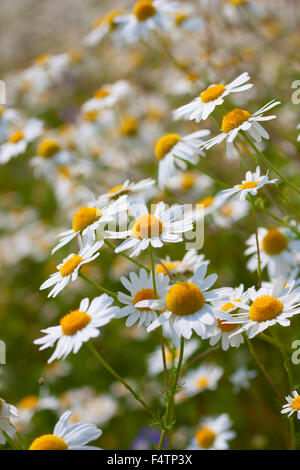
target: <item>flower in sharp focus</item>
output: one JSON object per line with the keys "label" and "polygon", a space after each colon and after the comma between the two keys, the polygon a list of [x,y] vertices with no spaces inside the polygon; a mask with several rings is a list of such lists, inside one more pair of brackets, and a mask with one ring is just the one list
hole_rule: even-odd
{"label": "flower in sharp focus", "polygon": [[175,119],[186,118],[184,119],[194,120],[194,118],[198,124],[201,120],[205,120],[214,111],[215,107],[222,104],[224,100],[223,98],[232,93],[236,93],[250,89],[254,85],[247,83],[250,79],[249,74],[245,72],[230,83],[226,85],[222,85],[221,83],[212,85],[202,92],[199,96],[189,103],[175,110],[173,114]]}
{"label": "flower in sharp focus", "polygon": [[217,274],[211,274],[206,277],[207,268],[207,264],[203,263],[197,270],[189,282],[180,282],[171,286],[165,298],[151,301],[143,301],[139,306],[147,306],[156,310],[166,310],[148,327],[147,332],[151,331],[168,322],[170,328],[174,344],[178,346],[181,336],[187,339],[191,338],[193,330],[201,337],[205,337],[207,331],[207,327],[215,323],[214,309],[212,305],[216,300],[225,297],[228,292],[228,288],[209,290],[212,285],[217,281]]}
{"label": "flower in sharp focus", "polygon": [[[267,268],[269,276],[272,279],[281,276],[281,275],[286,277],[291,270],[296,266],[297,261],[294,255],[300,251],[300,241],[291,239],[289,237],[287,229],[277,228],[268,229],[260,227],[258,230],[258,240],[260,252],[261,265],[261,269]],[[245,251],[245,255],[252,255],[247,264],[247,268],[251,271],[255,271],[257,268],[257,254],[256,237],[254,233],[247,241],[248,248]]]}
{"label": "flower in sharp focus", "polygon": [[3,433],[2,431],[6,432],[8,434],[14,433],[14,428],[11,423],[10,420],[16,417],[17,417],[18,413],[17,409],[12,405],[8,404],[4,399],[0,397],[0,445],[5,444],[6,440],[6,438]]}
{"label": "flower in sharp focus", "polygon": [[98,447],[88,446],[86,444],[97,439],[101,436],[102,431],[93,424],[85,423],[78,423],[71,425],[67,424],[72,414],[70,411],[66,411],[60,418],[54,428],[53,434],[45,434],[35,439],[30,446],[28,450],[54,450],[58,451],[65,450],[100,450]]}
{"label": "flower in sharp focus", "polygon": [[277,182],[277,179],[269,179],[268,174],[264,175],[260,175],[260,168],[258,165],[255,172],[247,171],[245,179],[239,184],[234,186],[234,187],[229,189],[223,190],[223,196],[227,198],[228,197],[235,195],[241,200],[245,200],[248,195],[255,196],[260,188],[268,184],[273,184]]}
{"label": "flower in sharp focus", "polygon": [[43,129],[43,124],[41,120],[35,119],[30,119],[23,127],[14,131],[8,138],[8,142],[4,143],[0,148],[0,164],[4,164],[11,160],[11,158],[16,157],[22,154],[26,151],[28,145],[36,139],[42,133]]}
{"label": "flower in sharp focus", "polygon": [[80,303],[78,310],[71,311],[60,319],[60,325],[42,330],[45,336],[34,341],[34,344],[41,345],[40,350],[43,350],[54,345],[57,341],[56,349],[47,362],[50,363],[57,359],[66,358],[72,351],[75,355],[84,343],[100,335],[99,328],[110,322],[117,314],[118,307],[112,306],[113,299],[105,294],[93,299],[90,304],[88,298],[83,299]]}
{"label": "flower in sharp focus", "polygon": [[187,166],[187,163],[196,164],[198,161],[198,155],[205,155],[199,150],[199,146],[203,141],[202,137],[206,136],[211,132],[208,130],[199,130],[182,138],[177,134],[175,133],[163,135],[156,143],[155,148],[155,154],[159,162],[159,169],[158,182],[160,188],[164,188],[169,179],[176,175],[176,167],[185,170]]}
{"label": "flower in sharp focus", "polygon": [[228,415],[224,413],[218,416],[209,416],[202,419],[199,424],[197,430],[191,443],[188,449],[191,450],[226,450],[229,448],[228,441],[232,440],[236,436],[235,432],[231,430],[232,423]]}
{"label": "flower in sharp focus", "polygon": [[80,250],[78,254],[73,253],[64,259],[62,263],[57,266],[57,272],[51,274],[49,278],[40,286],[40,290],[45,289],[54,285],[53,289],[52,289],[48,295],[48,297],[55,296],[62,290],[63,290],[70,281],[74,281],[77,279],[80,268],[83,264],[89,263],[98,257],[100,253],[96,253],[100,249],[104,242],[101,240],[91,245],[89,244],[85,246]]}
{"label": "flower in sharp focus", "polygon": [[289,417],[294,413],[296,413],[297,417],[297,419],[300,419],[300,397],[297,391],[292,391],[292,396],[288,395],[286,398],[287,404],[283,405],[281,412],[283,414],[284,414],[288,413],[288,417]]}
{"label": "flower in sharp focus", "polygon": [[294,289],[294,281],[284,282],[283,278],[278,278],[272,282],[272,286],[262,287],[257,291],[252,287],[248,291],[251,302],[249,306],[245,302],[235,303],[239,308],[239,313],[232,315],[232,319],[228,321],[229,324],[234,323],[238,323],[241,327],[236,331],[231,334],[235,335],[245,331],[250,339],[266,329],[274,325],[278,324],[285,327],[290,325],[290,318],[295,315],[300,313],[300,292],[299,288]]}
{"label": "flower in sharp focus", "polygon": [[[129,274],[129,279],[121,276],[121,281],[124,286],[130,293],[130,296],[121,292],[118,293],[118,300],[127,305],[118,311],[116,318],[122,318],[127,316],[126,324],[127,328],[131,326],[138,321],[138,326],[146,325],[146,327],[157,318],[157,314],[154,311],[147,307],[141,308],[136,306],[137,303],[146,300],[155,299],[155,294],[153,288],[153,282],[151,273],[147,274],[146,269],[141,269],[138,276],[134,271]],[[158,299],[164,297],[169,287],[169,278],[161,274],[156,274],[155,278],[157,294]]]}
{"label": "flower in sharp focus", "polygon": [[137,256],[151,244],[155,249],[161,247],[166,243],[175,243],[183,241],[182,234],[193,229],[192,216],[184,214],[184,206],[176,205],[169,207],[163,202],[159,202],[156,206],[154,214],[149,213],[146,205],[141,201],[136,201],[130,205],[130,210],[134,218],[133,227],[129,230],[117,232],[107,231],[109,238],[127,238],[124,242],[116,248],[116,254],[127,249],[134,248],[129,256]]}
{"label": "flower in sharp focus", "polygon": [[247,389],[250,385],[250,380],[256,377],[257,375],[257,371],[255,370],[249,370],[245,367],[241,365],[229,378],[229,379],[233,386],[233,389],[234,393],[238,393],[241,389]]}
{"label": "flower in sharp focus", "polygon": [[206,390],[215,390],[217,387],[219,381],[223,374],[223,369],[216,365],[207,363],[207,364],[204,363],[199,367],[195,370],[190,371],[184,378],[183,393],[186,397],[191,397],[196,395]]}
{"label": "flower in sharp focus", "polygon": [[212,138],[200,145],[200,149],[205,149],[207,150],[216,145],[226,140],[226,153],[228,158],[232,158],[234,151],[234,142],[240,131],[247,132],[256,142],[260,143],[262,139],[269,139],[269,135],[259,122],[262,121],[266,121],[277,118],[275,115],[265,116],[263,114],[279,104],[279,101],[272,100],[252,115],[246,110],[235,108],[222,117],[222,132],[218,135]]}

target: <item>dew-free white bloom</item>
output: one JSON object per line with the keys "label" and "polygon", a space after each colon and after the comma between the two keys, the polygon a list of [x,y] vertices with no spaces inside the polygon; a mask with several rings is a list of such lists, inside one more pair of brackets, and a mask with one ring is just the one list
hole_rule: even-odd
{"label": "dew-free white bloom", "polygon": [[83,105],[82,110],[84,113],[93,111],[97,111],[107,107],[111,107],[115,105],[119,100],[129,94],[130,88],[129,83],[123,80],[121,80],[111,84],[104,85],[100,88],[94,93],[94,97],[89,100]]}
{"label": "dew-free white bloom", "polygon": [[26,151],[28,144],[32,142],[39,136],[40,136],[43,130],[43,124],[41,120],[35,119],[30,119],[23,127],[12,132],[8,139],[8,142],[1,145],[0,150],[0,164],[4,164],[11,160],[12,158],[22,154]]}
{"label": "dew-free white bloom", "polygon": [[239,184],[234,186],[234,187],[229,189],[223,190],[223,196],[226,198],[235,195],[241,200],[245,200],[248,195],[255,196],[260,188],[268,184],[273,184],[277,182],[277,179],[269,179],[268,174],[264,175],[260,175],[260,168],[258,165],[255,172],[247,171],[245,179]]}
{"label": "dew-free white bloom", "polygon": [[207,363],[207,364],[204,363],[199,367],[195,370],[190,371],[184,378],[183,393],[186,397],[191,397],[196,395],[206,390],[216,390],[219,381],[223,374],[223,369],[216,365]]}
{"label": "dew-free white bloom", "polygon": [[230,83],[226,85],[216,84],[210,86],[200,94],[200,96],[196,98],[191,102],[175,110],[173,114],[175,119],[185,118],[186,119],[193,120],[195,119],[198,124],[201,120],[205,120],[214,110],[216,106],[223,104],[224,98],[231,93],[236,93],[250,89],[254,85],[247,83],[250,79],[249,74],[245,72]]}
{"label": "dew-free white bloom", "polygon": [[139,195],[139,198],[148,199],[151,194],[151,190],[155,184],[154,180],[150,178],[146,178],[136,183],[127,180],[123,183],[112,188],[108,190],[106,194],[101,195],[96,201],[96,205],[101,208],[110,202],[122,196],[123,195],[127,195],[129,200]]}
{"label": "dew-free white bloom", "polygon": [[243,218],[249,211],[251,205],[246,201],[236,199],[232,199],[225,202],[218,210],[213,212],[213,219],[216,225],[220,227],[228,228],[235,224],[239,220]]}
{"label": "dew-free white bloom", "polygon": [[91,245],[89,244],[85,246],[80,250],[78,254],[71,254],[63,260],[64,261],[57,266],[57,272],[51,274],[49,278],[40,286],[40,290],[45,289],[54,285],[53,289],[52,289],[48,295],[48,297],[55,296],[62,290],[63,290],[70,281],[74,281],[77,279],[79,271],[81,266],[88,263],[92,261],[98,257],[100,253],[96,253],[100,249],[104,242],[101,240]]}
{"label": "dew-free white bloom", "polygon": [[170,257],[168,256],[159,264],[155,267],[157,274],[162,273],[166,275],[177,273],[180,274],[190,274],[195,272],[200,265],[204,263],[208,264],[210,262],[205,260],[204,254],[198,254],[197,250],[192,249],[187,251],[182,260],[171,261]]}
{"label": "dew-free white bloom", "polygon": [[188,449],[193,450],[227,450],[229,447],[228,441],[232,440],[236,436],[235,432],[231,430],[232,422],[227,414],[225,413],[218,416],[209,416],[202,419],[199,424],[197,430],[193,439]]}
{"label": "dew-free white bloom", "polygon": [[17,409],[12,405],[8,404],[4,399],[0,397],[0,445],[5,444],[6,440],[6,439],[2,431],[5,431],[8,435],[12,434],[15,430],[10,421],[14,418],[17,417],[18,413]]}
{"label": "dew-free white bloom", "polygon": [[110,322],[112,318],[116,316],[119,307],[112,307],[113,299],[105,294],[93,299],[90,304],[88,298],[83,299],[80,303],[78,310],[72,311],[61,318],[59,326],[51,327],[41,331],[46,335],[34,341],[34,344],[41,345],[40,350],[43,350],[54,345],[57,341],[56,349],[47,362],[50,363],[57,359],[66,358],[72,351],[75,355],[85,342],[100,335],[100,328]]}
{"label": "dew-free white bloom", "polygon": [[233,385],[233,389],[234,393],[238,393],[241,389],[247,389],[250,385],[250,380],[256,377],[257,375],[257,371],[255,370],[249,370],[245,367],[241,365],[229,378],[230,381]]}
{"label": "dew-free white bloom", "polygon": [[292,416],[295,412],[297,416],[298,421],[300,418],[300,397],[297,391],[293,390],[295,391],[292,391],[292,396],[288,395],[286,398],[287,404],[283,405],[281,412],[283,414],[284,414],[288,413],[288,417]]}
{"label": "dew-free white bloom", "polygon": [[119,29],[119,24],[115,21],[118,16],[122,15],[123,11],[119,9],[113,9],[104,15],[96,19],[93,26],[92,30],[84,37],[83,43],[85,46],[92,47],[97,46],[107,34],[112,34],[118,37]]}

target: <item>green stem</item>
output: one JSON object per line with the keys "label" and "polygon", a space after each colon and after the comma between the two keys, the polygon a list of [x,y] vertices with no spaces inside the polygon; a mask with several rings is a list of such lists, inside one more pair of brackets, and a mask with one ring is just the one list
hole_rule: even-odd
{"label": "green stem", "polygon": [[14,450],[20,450],[19,446],[18,446],[5,430],[2,430],[2,433],[10,445]]}
{"label": "green stem", "polygon": [[87,342],[86,345],[88,349],[91,353],[108,372],[117,380],[121,382],[124,386],[133,396],[147,411],[154,419],[157,423],[157,420],[161,425],[163,424],[160,418],[156,414],[144,401],[134,389],[115,371],[95,348],[91,342]]}
{"label": "green stem", "polygon": [[115,293],[101,286],[92,280],[84,274],[81,272],[79,272],[79,276],[88,282],[99,290],[114,298],[117,302],[119,305],[118,297]]}
{"label": "green stem", "polygon": [[[129,256],[123,252],[118,253],[129,261],[133,263],[139,267],[145,269],[149,274],[150,270],[150,269],[141,263],[134,259]],[[108,240],[106,238],[104,241],[105,244],[115,251],[115,245]]]}

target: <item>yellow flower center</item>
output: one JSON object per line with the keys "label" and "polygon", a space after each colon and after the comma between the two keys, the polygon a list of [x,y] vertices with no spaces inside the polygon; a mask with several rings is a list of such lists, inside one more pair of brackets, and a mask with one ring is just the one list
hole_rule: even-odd
{"label": "yellow flower center", "polygon": [[75,233],[83,230],[90,225],[100,219],[103,214],[103,212],[99,209],[94,207],[90,207],[84,206],[83,207],[73,214],[73,220],[72,227]]}
{"label": "yellow flower center", "polygon": [[201,93],[200,97],[202,102],[207,103],[215,100],[219,98],[226,90],[226,88],[221,84],[217,84],[212,86],[211,86]]}
{"label": "yellow flower center", "polygon": [[254,188],[258,185],[258,181],[249,181],[245,183],[239,185],[239,189],[243,190],[244,189],[250,189]]}
{"label": "yellow flower center", "polygon": [[122,189],[123,185],[119,185],[117,186],[116,186],[107,191],[107,194],[112,194]]}
{"label": "yellow flower center", "polygon": [[227,204],[225,204],[220,210],[221,214],[225,217],[230,217],[232,215],[233,211],[232,205],[229,203]]}
{"label": "yellow flower center", "polygon": [[157,274],[159,274],[163,273],[164,275],[168,275],[168,271],[170,272],[178,267],[177,266],[175,263],[171,263],[163,262],[163,266],[162,264],[156,266],[155,269]]}
{"label": "yellow flower center", "polygon": [[102,99],[106,97],[110,94],[110,91],[104,87],[99,89],[94,93],[94,98],[98,99]]}
{"label": "yellow flower center", "polygon": [[283,310],[283,305],[280,300],[271,296],[266,295],[258,298],[253,302],[250,308],[249,312],[249,316],[252,321],[262,322],[276,318]]}
{"label": "yellow flower center", "polygon": [[109,26],[111,30],[115,29],[117,25],[116,21],[115,23],[115,18],[123,14],[123,10],[119,9],[113,9],[105,15],[105,20],[106,22]]}
{"label": "yellow flower center", "polygon": [[295,397],[291,404],[291,407],[296,410],[300,410],[300,396],[296,396],[298,397]]}
{"label": "yellow flower center", "polygon": [[173,147],[181,140],[179,135],[175,133],[171,133],[173,134],[167,134],[163,136],[156,142],[155,149],[155,154],[158,160],[161,160],[166,154],[170,152]]}
{"label": "yellow flower center", "polygon": [[19,403],[19,407],[23,409],[29,409],[34,408],[37,404],[39,400],[39,398],[35,395],[29,395],[27,396],[26,396],[22,399],[21,399]]}
{"label": "yellow flower center", "polygon": [[171,287],[168,292],[166,296],[166,306],[169,311],[176,315],[181,316],[185,316],[190,315],[196,312],[202,308],[205,303],[205,299],[203,294],[199,288],[194,283],[188,282],[180,282]]}
{"label": "yellow flower center", "polygon": [[217,324],[219,329],[220,329],[224,332],[230,332],[237,328],[237,325],[235,324],[228,324],[224,322],[226,321],[219,319],[217,319]]}
{"label": "yellow flower center", "polygon": [[179,351],[177,348],[173,354],[169,349],[166,348],[166,361],[169,363],[171,363],[173,359],[173,355],[174,355],[174,359],[179,357]]}
{"label": "yellow flower center", "polygon": [[35,64],[38,65],[42,66],[46,64],[49,60],[50,59],[50,55],[48,54],[43,54],[39,56],[35,59]]}
{"label": "yellow flower center", "polygon": [[262,247],[265,252],[270,255],[276,255],[280,253],[286,249],[288,244],[288,240],[286,236],[281,232],[277,229],[272,229],[268,231],[268,232],[264,237],[262,241]]}
{"label": "yellow flower center", "polygon": [[131,118],[126,118],[122,123],[120,129],[121,134],[125,136],[130,137],[135,136],[137,133],[138,127],[137,122],[135,119]]}
{"label": "yellow flower center", "polygon": [[248,111],[237,108],[235,108],[224,116],[222,120],[222,131],[227,134],[228,133],[239,126],[244,122],[248,120],[251,116],[251,115]]}
{"label": "yellow flower center", "polygon": [[133,12],[137,19],[142,22],[145,21],[150,18],[156,14],[156,10],[154,6],[153,5],[152,1],[148,0],[140,0],[134,5],[134,9]]}
{"label": "yellow flower center", "polygon": [[190,172],[186,172],[183,177],[181,185],[182,185],[182,189],[186,191],[192,189],[195,183],[195,181],[196,179],[194,174]]}
{"label": "yellow flower center", "polygon": [[74,272],[74,271],[81,262],[82,262],[83,258],[79,255],[74,254],[74,255],[69,258],[59,269],[60,272],[62,276],[63,277],[67,276]]}
{"label": "yellow flower center", "polygon": [[228,0],[229,2],[230,3],[236,6],[246,2],[246,0]]}
{"label": "yellow flower center", "polygon": [[158,237],[162,233],[163,229],[163,225],[161,221],[152,214],[148,214],[140,217],[137,219],[132,229],[132,237],[140,239]]}
{"label": "yellow flower center", "polygon": [[76,310],[70,312],[60,319],[60,326],[61,324],[63,334],[69,336],[73,335],[78,331],[83,329],[86,325],[90,323],[91,319],[91,316],[85,312],[79,311],[80,310]]}
{"label": "yellow flower center", "polygon": [[189,18],[189,15],[185,13],[184,13],[179,12],[175,14],[175,22],[176,26],[180,26],[185,20]]}
{"label": "yellow flower center", "polygon": [[204,198],[199,201],[198,201],[197,205],[203,205],[205,209],[206,208],[212,205],[212,204],[214,200],[215,199],[211,196],[208,196]]}
{"label": "yellow flower center", "polygon": [[203,377],[197,380],[197,386],[201,389],[206,388],[208,384],[208,379],[205,377]]}
{"label": "yellow flower center", "polygon": [[87,111],[83,113],[83,119],[88,122],[94,122],[97,118],[99,114],[99,111],[95,110],[96,111]]}
{"label": "yellow flower center", "polygon": [[203,427],[197,431],[195,437],[199,447],[206,449],[212,446],[216,436],[214,432],[211,430],[207,428]]}
{"label": "yellow flower center", "polygon": [[24,138],[24,134],[22,130],[16,130],[9,138],[9,142],[13,144],[15,144],[22,140]]}
{"label": "yellow flower center", "polygon": [[0,118],[2,116],[4,112],[4,108],[0,106]]}
{"label": "yellow flower center", "polygon": [[[221,310],[226,312],[234,308],[235,306],[232,302],[228,302],[222,306],[221,309]],[[241,301],[240,299],[234,299],[234,301],[238,302],[242,302]]]}
{"label": "yellow flower center", "polygon": [[37,150],[38,155],[45,158],[49,158],[59,151],[60,147],[57,141],[56,141],[52,139],[45,139],[39,143]]}
{"label": "yellow flower center", "polygon": [[64,450],[68,450],[68,446],[65,441],[61,438],[52,434],[48,434],[40,436],[33,441],[29,448],[29,450],[58,450],[56,451]]}
{"label": "yellow flower center", "polygon": [[[140,302],[144,300],[150,300],[155,299],[155,295],[153,289],[149,288],[145,288],[147,289],[142,289],[142,290],[137,292],[134,297],[133,302],[134,305],[139,302]],[[150,311],[151,309],[147,307],[134,307],[137,308],[139,310],[146,311]]]}

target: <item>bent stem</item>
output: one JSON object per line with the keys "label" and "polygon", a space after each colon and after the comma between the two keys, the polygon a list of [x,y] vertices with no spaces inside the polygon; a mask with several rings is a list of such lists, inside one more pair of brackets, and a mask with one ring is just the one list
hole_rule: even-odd
{"label": "bent stem", "polygon": [[163,425],[162,421],[156,413],[149,407],[135,390],[116,372],[107,362],[102,356],[95,348],[91,342],[86,342],[86,346],[91,353],[108,372],[117,380],[121,382],[124,386],[133,396],[147,411],[153,418],[157,422],[162,426]]}

